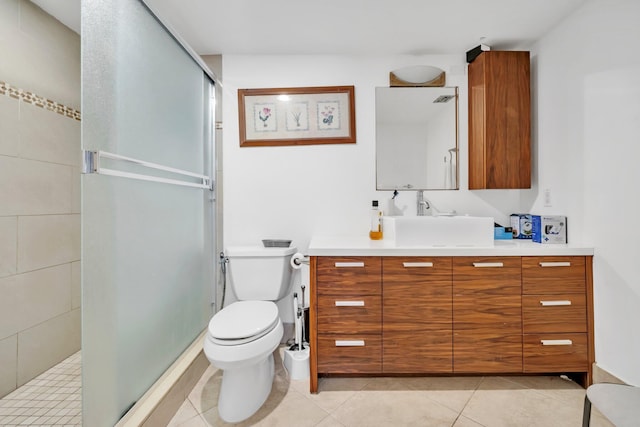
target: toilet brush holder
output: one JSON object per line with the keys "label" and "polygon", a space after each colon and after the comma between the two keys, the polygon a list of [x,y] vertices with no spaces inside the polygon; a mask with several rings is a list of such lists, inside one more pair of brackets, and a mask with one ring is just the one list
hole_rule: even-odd
{"label": "toilet brush holder", "polygon": [[300,380],[309,378],[309,349],[308,346],[302,350],[285,350],[284,355],[284,365],[289,374],[290,378],[294,380]]}

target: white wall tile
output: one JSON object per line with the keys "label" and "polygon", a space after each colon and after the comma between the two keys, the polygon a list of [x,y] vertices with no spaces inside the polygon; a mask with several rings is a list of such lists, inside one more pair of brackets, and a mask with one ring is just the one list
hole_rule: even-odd
{"label": "white wall tile", "polygon": [[16,273],[17,257],[17,217],[0,217],[0,277],[12,275]]}
{"label": "white wall tile", "polygon": [[74,309],[81,307],[81,278],[80,261],[76,261],[71,264],[71,308]]}
{"label": "white wall tile", "polygon": [[[80,59],[79,36],[63,26],[53,18],[43,13],[33,6],[29,1],[21,0],[20,5],[20,20],[23,28],[5,32],[0,38],[0,69],[3,73],[2,79],[12,85],[35,93],[39,95],[76,109],[80,109]],[[49,27],[57,25],[65,29],[69,34],[65,36],[60,35],[64,30],[49,31]],[[75,43],[69,44],[69,38],[77,38]]]}
{"label": "white wall tile", "polygon": [[0,398],[12,391],[16,388],[17,356],[17,335],[13,335],[11,336],[0,340]]}
{"label": "white wall tile", "polygon": [[19,157],[74,166],[78,166],[80,158],[80,122],[76,120],[46,109],[22,102],[20,109],[20,136]]}
{"label": "white wall tile", "polygon": [[4,95],[0,95],[0,155],[17,156],[18,152],[20,138],[19,133],[19,100]]}
{"label": "white wall tile", "polygon": [[71,263],[63,265],[8,277],[0,279],[0,340],[38,324],[46,320],[71,310],[70,296],[71,292]]}
{"label": "white wall tile", "polygon": [[0,156],[0,216],[19,215],[52,214],[70,213],[71,205],[71,180],[72,168],[68,166],[53,164],[30,160]]}
{"label": "white wall tile", "polygon": [[[71,213],[81,213],[81,176],[80,167],[76,168],[72,168],[71,183]],[[78,157],[80,154],[78,151]]]}
{"label": "white wall tile", "polygon": [[19,0],[2,0],[0,3],[0,46],[5,35],[12,32],[15,32],[18,27],[19,29]]}
{"label": "white wall tile", "polygon": [[17,381],[19,387],[79,350],[80,346],[80,308],[44,322],[18,334],[18,367]]}
{"label": "white wall tile", "polygon": [[80,49],[80,39],[79,35],[43,10],[40,7],[28,0],[20,0],[20,30],[26,35],[38,41],[49,50],[54,50],[63,55],[70,55],[77,56]]}
{"label": "white wall tile", "polygon": [[19,273],[30,271],[41,268],[80,260],[80,215],[76,214],[63,215],[22,216],[18,218],[18,258],[17,267]]}

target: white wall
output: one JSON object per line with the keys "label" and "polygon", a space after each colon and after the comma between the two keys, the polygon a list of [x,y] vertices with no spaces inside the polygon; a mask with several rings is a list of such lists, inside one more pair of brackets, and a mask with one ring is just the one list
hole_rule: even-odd
{"label": "white wall", "polygon": [[[447,71],[447,86],[460,86],[460,132],[461,191],[428,191],[426,196],[438,209],[493,216],[500,222],[508,224],[508,215],[525,207],[520,199],[527,201],[536,196],[532,190],[492,190],[471,192],[467,190],[467,96],[464,52],[454,56],[408,56],[382,57],[360,56],[255,56],[225,55],[223,59],[223,100],[224,128],[223,132],[224,194],[224,246],[258,244],[262,238],[289,238],[304,253],[313,235],[368,235],[370,200],[379,199],[384,209],[393,193],[375,191],[375,86],[388,86],[388,71],[404,66],[423,64],[438,66]],[[318,86],[355,85],[357,144],[239,148],[237,89]],[[397,205],[411,215],[415,215],[415,191],[400,194]],[[284,321],[291,321],[290,301],[282,304]],[[308,284],[308,275],[305,269],[303,279],[296,278],[295,284]]]}
{"label": "white wall", "polygon": [[543,208],[539,198],[533,205],[533,210],[565,212],[569,217],[569,239],[595,246],[594,271],[596,360],[600,366],[629,383],[640,385],[640,266],[637,247],[640,231],[636,224],[640,205],[637,186],[640,181],[640,80],[640,58],[637,52],[637,44],[640,40],[640,3],[636,0],[591,0],[535,45],[534,72],[537,124],[534,128],[538,149],[536,168],[541,190],[551,188],[554,208]]}

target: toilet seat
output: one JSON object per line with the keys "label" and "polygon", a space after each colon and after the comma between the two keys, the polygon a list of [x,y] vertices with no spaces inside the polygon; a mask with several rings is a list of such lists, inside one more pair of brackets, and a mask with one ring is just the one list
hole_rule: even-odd
{"label": "toilet seat", "polygon": [[240,345],[253,341],[267,334],[275,328],[279,321],[278,309],[276,304],[270,301],[239,301],[233,303],[214,315],[209,323],[208,330],[211,341],[219,345],[227,346]]}

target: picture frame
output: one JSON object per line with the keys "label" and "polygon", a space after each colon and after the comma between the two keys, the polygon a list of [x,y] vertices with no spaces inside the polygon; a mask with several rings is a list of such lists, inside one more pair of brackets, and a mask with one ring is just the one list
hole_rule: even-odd
{"label": "picture frame", "polygon": [[347,144],[356,142],[355,103],[354,86],[328,86],[322,87],[275,88],[251,89],[238,89],[239,121],[240,147],[305,145],[318,144]]}

